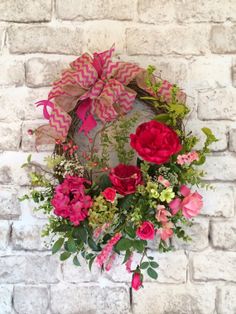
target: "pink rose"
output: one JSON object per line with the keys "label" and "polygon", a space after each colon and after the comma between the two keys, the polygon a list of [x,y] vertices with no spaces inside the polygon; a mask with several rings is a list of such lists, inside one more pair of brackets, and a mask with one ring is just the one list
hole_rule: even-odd
{"label": "pink rose", "polygon": [[148,221],[144,221],[141,226],[137,229],[136,233],[139,238],[145,240],[150,240],[154,239],[155,234],[154,225],[150,222]]}
{"label": "pink rose", "polygon": [[168,222],[168,217],[172,215],[171,214],[170,212],[166,210],[164,205],[158,205],[157,207],[157,211],[155,217],[157,220],[158,221],[164,223]]}
{"label": "pink rose", "polygon": [[183,214],[186,218],[190,218],[194,217],[198,215],[203,205],[202,196],[197,192],[191,192],[191,191],[187,186],[183,185],[182,185],[180,189],[181,194],[184,196],[182,202],[180,198],[176,198],[172,201],[171,201],[169,205],[171,209],[173,214],[175,214],[181,209]]}
{"label": "pink rose", "polygon": [[106,200],[112,203],[115,201],[116,195],[116,190],[113,188],[109,187],[105,189],[102,193],[102,194]]}
{"label": "pink rose", "polygon": [[169,238],[173,236],[173,232],[172,228],[174,227],[173,223],[169,222],[167,223],[162,225],[162,228],[158,229],[157,232],[160,236],[163,241],[165,241]]}
{"label": "pink rose", "polygon": [[132,287],[134,290],[138,290],[142,285],[142,283],[141,274],[137,272],[136,271],[133,275],[132,280]]}

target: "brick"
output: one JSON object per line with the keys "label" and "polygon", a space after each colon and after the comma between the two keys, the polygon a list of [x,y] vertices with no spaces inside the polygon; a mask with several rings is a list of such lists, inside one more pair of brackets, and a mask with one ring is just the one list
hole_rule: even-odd
{"label": "brick", "polygon": [[196,1],[176,1],[176,15],[179,22],[185,21],[186,22],[223,22],[227,20],[236,20],[236,6],[234,0],[225,0],[223,6],[221,1],[217,0],[210,0],[206,1],[202,0]]}
{"label": "brick", "polygon": [[210,37],[210,47],[212,52],[215,53],[221,54],[230,53],[235,53],[236,51],[236,25],[214,25],[211,30]]}
{"label": "brick", "polygon": [[208,220],[200,218],[195,218],[191,227],[188,227],[188,225],[185,229],[187,235],[191,237],[191,241],[185,242],[183,240],[176,237],[177,236],[173,237],[172,242],[173,246],[177,249],[181,249],[193,251],[198,251],[203,250],[207,248],[209,244],[208,237],[209,228],[209,224]]}
{"label": "brick", "polygon": [[4,187],[1,187],[0,192],[0,219],[13,219],[18,218],[20,214],[20,210],[19,203],[17,197],[17,193],[15,189],[8,188]]}
{"label": "brick", "polygon": [[194,148],[194,149],[199,150],[197,149],[202,149],[205,141],[206,137],[202,131],[200,130],[204,127],[206,127],[210,128],[218,140],[218,141],[214,143],[209,148],[213,151],[223,151],[227,149],[228,145],[228,140],[227,136],[228,132],[228,128],[225,122],[217,121],[218,122],[212,121],[210,121],[204,122],[191,119],[187,121],[186,126],[186,131],[192,131],[193,134],[199,138],[199,141]]}
{"label": "brick", "polygon": [[115,286],[105,287],[92,285],[88,286],[68,285],[59,284],[61,285],[55,285],[51,287],[51,308],[53,313],[62,314],[82,314],[87,313],[91,314],[100,313],[106,314],[110,313],[125,314],[130,314],[129,297],[128,289],[124,287]]}
{"label": "brick", "polygon": [[225,286],[227,287],[223,287],[220,289],[219,298],[219,302],[218,313],[221,314],[231,314],[236,313],[236,286]]}
{"label": "brick", "polygon": [[0,288],[0,308],[3,314],[12,314],[11,308],[12,300],[12,287],[8,285],[1,285]]}
{"label": "brick", "polygon": [[203,196],[203,200],[204,204],[203,208],[200,215],[204,215],[216,217],[233,217],[234,215],[234,191],[232,186],[228,185],[216,184],[212,184],[213,186],[213,190],[211,190],[199,189],[200,194]]}
{"label": "brick", "polygon": [[175,20],[175,1],[169,0],[150,0],[152,1],[139,0],[138,3],[138,9],[139,19],[141,22],[158,24],[161,22],[171,22]]}
{"label": "brick", "polygon": [[77,27],[67,27],[59,26],[61,27],[44,26],[38,25],[36,26],[32,25],[27,26],[13,26],[9,29],[8,33],[9,39],[9,49],[11,53],[16,53],[20,54],[27,53],[34,53],[38,52],[45,53],[51,53],[74,54],[74,55],[79,54],[82,46],[82,30]]}
{"label": "brick", "polygon": [[187,284],[185,285],[163,285],[152,283],[146,284],[145,283],[145,288],[133,293],[133,304],[134,314],[143,314],[141,313],[150,314],[165,314],[169,313],[174,314],[188,314],[192,313],[201,314],[215,314],[215,302],[216,292],[214,287],[207,285],[197,285],[195,286]]}
{"label": "brick", "polygon": [[0,123],[0,138],[1,136],[0,150],[18,150],[20,145],[21,137],[21,124],[19,123]]}
{"label": "brick", "polygon": [[[42,113],[42,109],[36,108],[35,102],[42,99],[46,99],[50,88],[42,88],[32,89],[24,87],[19,87],[17,88],[6,88],[0,90],[0,101],[2,105],[2,109],[0,113],[0,121],[4,122],[5,121],[10,121],[8,122],[17,121],[20,119],[25,120],[41,118],[43,117]],[[21,105],[24,104],[24,106]]]}
{"label": "brick", "polygon": [[0,184],[10,184],[12,180],[12,175],[10,167],[2,165],[0,168]]}
{"label": "brick", "polygon": [[236,160],[234,156],[232,155],[221,155],[219,156],[208,156],[208,157],[205,164],[204,163],[204,168],[206,172],[206,177],[205,175],[204,179],[209,180],[231,181],[232,181],[236,180]]}
{"label": "brick", "polygon": [[116,54],[124,50],[125,42],[125,29],[122,23],[111,21],[102,22],[98,22],[91,24],[86,25],[84,31],[86,34],[85,47],[85,51],[89,50],[92,54],[95,51],[101,51],[109,49],[115,42],[116,50]]}
{"label": "brick", "polygon": [[129,28],[127,30],[127,50],[128,54],[133,55],[139,54],[148,55],[165,55],[172,54],[195,55],[200,55],[204,53],[208,50],[208,44],[207,39],[208,29],[205,25],[204,27],[200,26],[171,26],[166,26],[147,27]]}
{"label": "brick", "polygon": [[14,289],[13,304],[14,308],[18,314],[45,314],[47,310],[49,302],[49,294],[47,288],[48,287],[40,286],[28,286],[18,285],[20,286],[15,286]]}
{"label": "brick", "polygon": [[232,129],[231,131],[230,129],[230,134],[229,147],[230,151],[236,152],[236,129]]}
{"label": "brick", "polygon": [[10,226],[8,222],[4,221],[0,221],[0,250],[5,250],[7,248],[10,234]]}
{"label": "brick", "polygon": [[12,228],[12,246],[14,250],[45,250],[46,248],[44,244],[44,240],[41,236],[41,232],[43,228],[42,224],[36,224],[31,223],[31,224],[23,222],[14,222]]}
{"label": "brick", "polygon": [[90,0],[84,2],[80,2],[76,0],[70,0],[70,6],[62,0],[57,0],[57,14],[59,18],[67,20],[80,20],[103,19],[129,20],[132,20],[136,10],[136,1],[134,0],[127,1],[121,0],[118,2],[115,0],[108,0],[105,2],[101,0],[94,1]]}
{"label": "brick", "polygon": [[213,246],[214,247],[220,249],[231,250],[235,251],[236,249],[236,221],[227,221],[221,222],[213,221],[211,224],[211,239]]}
{"label": "brick", "polygon": [[97,282],[100,276],[102,276],[100,269],[96,266],[96,263],[93,264],[91,271],[89,271],[88,265],[85,261],[83,257],[79,257],[79,259],[81,266],[77,267],[73,264],[72,259],[68,259],[65,263],[62,264],[62,270],[63,280],[67,282],[73,283],[90,282]]}
{"label": "brick", "polygon": [[4,44],[5,34],[5,28],[4,27],[0,27],[0,55]]}
{"label": "brick", "polygon": [[208,251],[203,251],[205,252],[197,253],[193,254],[192,258],[193,274],[193,279],[199,281],[223,280],[231,281],[236,282],[235,272],[236,272],[236,252]]}
{"label": "brick", "polygon": [[23,61],[6,58],[1,58],[0,61],[1,74],[0,79],[0,85],[5,86],[15,85],[16,86],[20,86],[24,84],[25,74],[24,65]]}
{"label": "brick", "polygon": [[51,0],[40,0],[36,1],[26,0],[8,0],[6,1],[1,1],[0,6],[0,20],[4,21],[23,22],[49,21],[51,17]]}
{"label": "brick", "polygon": [[203,91],[199,91],[199,95],[198,114],[199,118],[203,120],[215,120],[213,119],[222,120],[236,120],[236,108],[235,104],[236,100],[236,90],[227,88],[219,88],[221,89],[216,89]]}
{"label": "brick", "polygon": [[211,55],[210,57],[204,56],[196,57],[193,59],[189,60],[188,67],[188,74],[185,78],[185,88],[188,90],[216,88],[230,86],[231,84],[231,65],[232,61],[230,56],[219,56]]}
{"label": "brick", "polygon": [[0,283],[25,283],[29,284],[52,283],[57,283],[57,273],[58,261],[56,257],[47,256],[39,255],[16,255],[0,256]]}
{"label": "brick", "polygon": [[236,64],[235,66],[236,61],[234,58],[233,63],[233,65],[231,69],[232,83],[235,88],[236,86]]}
{"label": "brick", "polygon": [[53,57],[33,57],[26,61],[26,82],[27,86],[32,87],[38,87],[47,86],[51,85],[54,81],[58,79],[60,74],[63,69],[68,68],[69,64],[69,62],[73,61],[75,58],[69,57],[57,57],[51,56]]}
{"label": "brick", "polygon": [[[186,280],[187,263],[187,259],[183,251],[175,251],[177,252],[159,253],[150,252],[149,255],[153,256],[155,261],[159,263],[159,268],[157,269],[158,277],[157,281],[160,283],[173,283],[180,284],[185,282]],[[132,276],[126,270],[124,264],[121,264],[124,259],[118,259],[115,265],[110,272],[106,272],[105,275],[110,280],[118,282],[126,282],[130,283]],[[140,260],[140,254],[135,254],[133,258],[132,269],[136,267]],[[144,270],[144,281],[153,281],[148,276]],[[175,261],[173,264],[173,260]]]}

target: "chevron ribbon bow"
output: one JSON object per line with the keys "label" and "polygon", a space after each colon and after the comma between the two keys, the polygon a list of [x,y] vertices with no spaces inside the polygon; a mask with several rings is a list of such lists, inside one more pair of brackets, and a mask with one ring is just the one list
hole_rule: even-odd
{"label": "chevron ribbon bow", "polygon": [[[112,57],[115,49],[113,45],[109,50],[99,53],[94,52],[93,57],[86,53],[75,60],[70,64],[70,68],[62,72],[61,78],[53,83],[53,86],[48,95],[48,99],[40,101],[36,104],[43,107],[44,118],[49,120],[49,126],[40,127],[36,133],[37,145],[46,142],[50,142],[49,138],[45,139],[47,133],[52,140],[59,139],[64,140],[68,133],[72,119],[68,113],[74,109],[78,105],[76,113],[81,122],[79,132],[84,132],[86,136],[97,124],[95,117],[105,123],[116,119],[119,114],[124,114],[131,110],[136,96],[136,92],[127,86],[132,80],[136,79],[138,86],[151,94],[153,93],[146,85],[145,75],[146,71],[135,64],[124,62],[113,62]],[[170,99],[172,85],[168,81],[163,81],[161,88],[156,96],[162,97],[167,103]],[[51,113],[47,112],[50,107]]]}

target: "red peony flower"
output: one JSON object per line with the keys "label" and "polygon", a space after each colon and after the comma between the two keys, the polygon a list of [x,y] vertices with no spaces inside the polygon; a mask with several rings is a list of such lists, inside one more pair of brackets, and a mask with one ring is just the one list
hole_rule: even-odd
{"label": "red peony flower", "polygon": [[109,187],[105,189],[102,193],[102,194],[106,200],[112,203],[115,201],[116,195],[116,190],[113,188]]}
{"label": "red peony flower", "polygon": [[134,290],[138,290],[142,285],[142,283],[141,274],[137,272],[136,271],[133,275],[132,280],[132,287]]}
{"label": "red peony flower", "polygon": [[144,221],[141,226],[137,229],[136,233],[139,238],[143,240],[153,240],[155,235],[154,225],[150,222],[148,221]]}
{"label": "red peony flower", "polygon": [[153,120],[139,125],[136,131],[136,134],[131,134],[130,137],[131,141],[130,144],[132,148],[136,150],[140,157],[149,162],[158,164],[162,164],[169,161],[170,157],[175,154],[179,152],[182,148],[180,141],[176,132],[164,124]]}
{"label": "red peony flower", "polygon": [[141,172],[139,168],[135,166],[121,164],[111,170],[110,175],[110,179],[112,183],[113,186],[119,194],[124,195],[135,193],[137,185],[143,184],[142,180],[142,176]]}
{"label": "red peony flower", "polygon": [[92,204],[92,200],[90,196],[85,194],[85,190],[84,183],[89,182],[84,179],[80,177],[72,176],[67,176],[61,184],[56,187],[54,196],[51,202],[54,208],[54,215],[60,216],[64,218],[68,218],[74,225],[79,225],[81,221],[82,221],[86,218],[88,214],[88,210]]}

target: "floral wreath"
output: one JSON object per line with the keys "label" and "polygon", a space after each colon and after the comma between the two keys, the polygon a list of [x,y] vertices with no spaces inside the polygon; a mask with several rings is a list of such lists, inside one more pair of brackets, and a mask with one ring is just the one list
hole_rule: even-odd
{"label": "floral wreath", "polygon": [[[148,241],[156,238],[157,249],[164,253],[172,248],[169,240],[175,235],[185,241],[191,240],[185,232],[185,226],[191,226],[191,219],[199,214],[203,204],[202,196],[192,186],[202,186],[203,171],[197,168],[205,162],[206,154],[210,151],[208,146],[217,140],[208,127],[202,129],[206,139],[202,149],[194,149],[198,139],[192,132],[186,133],[183,121],[189,112],[186,102],[186,94],[176,86],[154,75],[155,67],[149,66],[147,70],[135,64],[117,61],[112,61],[113,47],[109,50],[91,55],[85,53],[70,64],[70,68],[63,71],[59,80],[54,82],[47,100],[38,101],[37,106],[43,106],[43,115],[50,123],[28,132],[35,135],[35,142],[37,147],[44,144],[55,144],[54,154],[45,159],[46,165],[43,166],[31,161],[31,155],[23,166],[32,167],[30,172],[32,187],[30,193],[21,199],[33,199],[38,205],[36,210],[41,210],[48,215],[49,220],[43,232],[44,236],[52,235],[52,253],[60,252],[61,262],[72,256],[74,265],[80,266],[80,259],[84,258],[91,269],[93,261],[103,270],[110,271],[117,256],[122,256],[127,271],[132,274],[132,288],[137,290],[142,286],[144,273],[154,279],[158,276],[157,272],[158,264],[151,255]],[[135,132],[131,132],[143,112],[132,110],[136,99],[148,106],[153,112],[152,120],[144,122],[138,125]],[[75,142],[74,137],[77,133],[87,141],[85,150]],[[116,152],[118,163],[112,168],[110,154],[111,150]]]}

